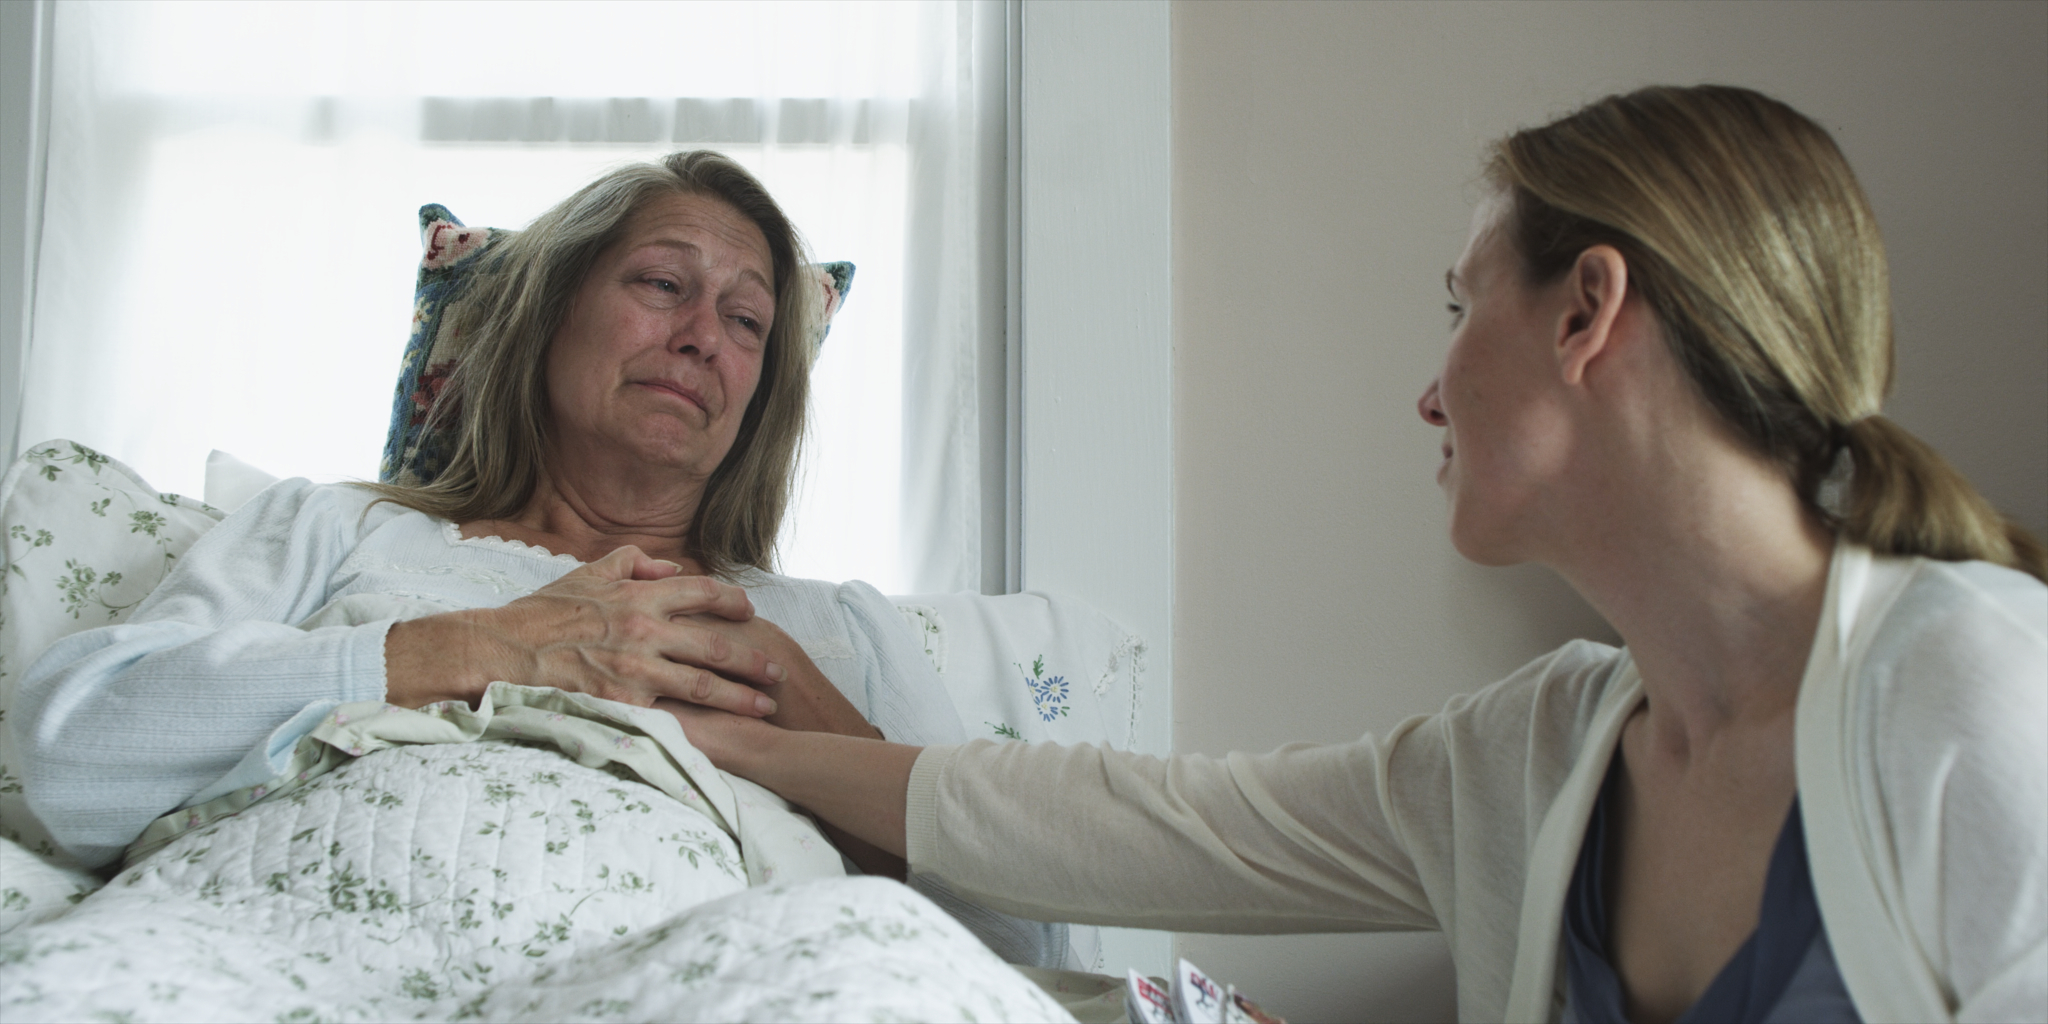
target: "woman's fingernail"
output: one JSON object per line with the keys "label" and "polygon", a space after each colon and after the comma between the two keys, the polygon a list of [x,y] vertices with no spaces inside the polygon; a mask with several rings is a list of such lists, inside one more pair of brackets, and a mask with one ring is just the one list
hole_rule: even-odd
{"label": "woman's fingernail", "polygon": [[772,680],[779,683],[786,680],[787,672],[783,667],[778,664],[771,661],[766,663],[764,673]]}
{"label": "woman's fingernail", "polygon": [[756,695],[755,705],[759,714],[764,716],[771,715],[776,711],[777,705],[775,701],[765,695]]}

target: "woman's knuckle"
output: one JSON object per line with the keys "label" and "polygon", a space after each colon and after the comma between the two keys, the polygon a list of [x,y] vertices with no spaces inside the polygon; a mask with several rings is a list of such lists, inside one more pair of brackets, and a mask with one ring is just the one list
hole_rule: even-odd
{"label": "woman's knuckle", "polygon": [[652,637],[659,627],[655,617],[640,611],[628,611],[619,618],[619,634],[627,640],[637,642],[645,641]]}

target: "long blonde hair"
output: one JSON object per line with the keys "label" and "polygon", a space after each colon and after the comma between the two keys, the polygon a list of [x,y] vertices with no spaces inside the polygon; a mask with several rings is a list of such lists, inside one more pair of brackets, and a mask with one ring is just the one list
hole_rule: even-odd
{"label": "long blonde hair", "polygon": [[799,277],[806,262],[802,241],[789,220],[758,180],[729,158],[709,150],[674,153],[657,163],[631,164],[605,174],[554,207],[493,252],[456,329],[472,338],[455,372],[431,409],[429,430],[451,424],[455,441],[446,467],[425,485],[363,484],[388,500],[456,522],[509,518],[523,509],[533,496],[549,432],[545,353],[597,258],[623,235],[635,214],[655,199],[678,194],[710,196],[726,202],[761,230],[771,253],[776,310],[765,345],[760,380],[745,411],[732,448],[707,482],[686,539],[688,552],[706,571],[727,577],[745,565],[772,571],[774,543],[789,500],[808,404],[813,292]]}
{"label": "long blonde hair", "polygon": [[[2048,559],[2039,541],[1997,512],[1971,484],[1930,447],[1879,413],[1895,370],[1889,287],[1884,246],[1865,195],[1827,131],[1784,103],[1745,88],[1700,86],[1650,88],[1602,99],[1550,124],[1517,132],[1496,144],[1487,175],[1512,201],[1510,233],[1532,285],[1554,282],[1592,245],[1612,245],[1628,263],[1631,282],[1654,311],[1680,364],[1708,403],[1757,449],[1783,466],[1811,511],[1850,540],[1885,554],[1993,562],[2048,579]],[[1852,465],[1847,501],[1835,512],[1822,501],[1821,489],[1845,451]]]}

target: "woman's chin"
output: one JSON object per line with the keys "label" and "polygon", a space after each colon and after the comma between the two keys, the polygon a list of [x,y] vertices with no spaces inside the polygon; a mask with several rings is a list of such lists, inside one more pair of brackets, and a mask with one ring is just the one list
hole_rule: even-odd
{"label": "woman's chin", "polygon": [[616,477],[621,473],[648,482],[660,478],[686,479],[701,482],[719,465],[701,436],[678,437],[659,432],[636,432],[627,436],[605,436],[585,445],[563,444],[550,459],[550,472],[573,477],[580,475],[578,470],[599,471],[605,476]]}
{"label": "woman's chin", "polygon": [[1516,565],[1528,560],[1518,549],[1512,539],[1458,514],[1454,506],[1450,534],[1451,542],[1460,555],[1469,561],[1482,566],[1501,567]]}

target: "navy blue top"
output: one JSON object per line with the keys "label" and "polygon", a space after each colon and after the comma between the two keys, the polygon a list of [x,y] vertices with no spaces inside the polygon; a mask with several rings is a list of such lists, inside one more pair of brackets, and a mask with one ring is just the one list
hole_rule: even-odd
{"label": "navy blue top", "polygon": [[[1821,921],[1810,872],[1797,796],[1769,860],[1758,926],[1679,1021],[1742,1024],[1862,1024],[1843,983]],[[1567,996],[1564,1020],[1570,1024],[1627,1024],[1622,989],[1608,950],[1609,919],[1606,905],[1607,820],[1621,763],[1618,757],[1603,785],[1584,838],[1565,905]]]}

